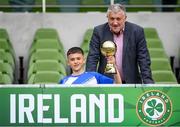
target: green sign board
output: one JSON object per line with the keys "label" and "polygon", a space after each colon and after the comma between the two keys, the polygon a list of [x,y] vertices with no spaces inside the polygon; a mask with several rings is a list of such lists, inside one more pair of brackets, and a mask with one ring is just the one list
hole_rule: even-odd
{"label": "green sign board", "polygon": [[2,85],[4,86],[0,86],[0,126],[59,126],[150,126],[180,126],[180,105],[179,101],[180,93],[180,89],[179,85],[164,86],[160,86],[154,87],[156,85],[148,86],[137,86],[131,85],[123,87],[119,86],[105,86],[89,87],[81,86],[65,87],[57,85],[18,85],[8,86]]}

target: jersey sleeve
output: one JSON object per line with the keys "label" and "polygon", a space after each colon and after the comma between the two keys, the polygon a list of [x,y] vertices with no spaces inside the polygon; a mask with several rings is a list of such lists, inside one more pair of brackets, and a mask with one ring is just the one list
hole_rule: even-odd
{"label": "jersey sleeve", "polygon": [[96,75],[96,78],[98,82],[98,84],[113,84],[114,80],[113,79],[99,73],[94,74]]}

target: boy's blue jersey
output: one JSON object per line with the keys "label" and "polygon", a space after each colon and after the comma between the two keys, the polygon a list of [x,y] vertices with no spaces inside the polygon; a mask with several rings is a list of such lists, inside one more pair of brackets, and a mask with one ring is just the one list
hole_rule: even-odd
{"label": "boy's blue jersey", "polygon": [[83,74],[75,76],[71,75],[64,78],[58,83],[62,84],[66,84],[68,85],[75,84],[86,84],[90,85],[101,84],[113,84],[114,79],[113,81],[113,79],[108,77],[96,72],[84,72]]}

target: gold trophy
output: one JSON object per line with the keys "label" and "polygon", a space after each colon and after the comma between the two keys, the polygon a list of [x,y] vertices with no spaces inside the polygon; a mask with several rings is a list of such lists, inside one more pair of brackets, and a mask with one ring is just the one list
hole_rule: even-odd
{"label": "gold trophy", "polygon": [[[114,42],[110,41],[106,41],[102,43],[101,48],[101,53],[106,57],[110,56],[114,56],[116,52],[117,48],[116,44]],[[107,62],[107,64],[105,68],[105,73],[110,74],[115,74],[116,72],[116,70],[113,64]]]}

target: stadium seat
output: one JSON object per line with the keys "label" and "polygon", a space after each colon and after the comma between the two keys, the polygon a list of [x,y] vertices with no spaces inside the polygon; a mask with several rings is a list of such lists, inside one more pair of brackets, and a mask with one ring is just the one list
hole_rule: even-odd
{"label": "stadium seat", "polygon": [[0,28],[0,39],[4,39],[9,40],[9,37],[6,29]]}
{"label": "stadium seat", "polygon": [[91,29],[86,30],[86,33],[85,31],[83,42],[85,42],[89,43],[90,40],[93,32],[93,29],[89,28]]}
{"label": "stadium seat", "polygon": [[171,71],[171,68],[169,60],[164,58],[151,58],[151,69],[152,71],[163,70],[167,70]]}
{"label": "stadium seat", "polygon": [[6,63],[4,63],[1,59],[0,61],[0,71],[2,74],[6,74],[9,75],[9,76],[11,79],[12,82],[14,80],[13,71],[13,70],[10,64]]}
{"label": "stadium seat", "polygon": [[0,60],[1,60],[6,63],[9,63],[12,67],[14,71],[15,68],[15,61],[11,53],[7,52],[3,49],[0,49]]}
{"label": "stadium seat", "polygon": [[[54,80],[52,75],[54,75],[54,78],[57,77],[57,73],[58,75],[58,77],[62,77],[66,76],[66,59],[64,51],[64,48],[59,38],[58,34],[56,30],[52,28],[41,28],[37,30],[34,37],[34,40],[29,51],[29,67],[27,76],[28,78],[28,83],[32,84],[36,83],[58,83],[57,81],[55,82]],[[48,77],[47,71],[50,75],[50,77]],[[43,79],[44,76],[44,81]],[[56,72],[56,76],[55,74]]]}
{"label": "stadium seat", "polygon": [[59,61],[53,60],[38,60],[37,62],[32,64],[28,70],[28,79],[29,79],[31,75],[37,73],[39,71],[49,71],[58,72],[64,76],[66,76],[66,70],[63,64],[58,62]]}
{"label": "stadium seat", "polygon": [[63,64],[65,68],[66,66],[66,60],[62,53],[57,50],[51,49],[38,49],[40,50],[35,50],[37,51],[33,53],[30,58],[29,65],[30,65],[38,60],[57,60],[58,62]]}
{"label": "stadium seat", "polygon": [[164,50],[164,49],[150,48],[149,51],[150,57],[153,58],[164,58],[168,59],[168,58]]}
{"label": "stadium seat", "polygon": [[[3,46],[5,42],[6,44],[7,42],[8,46],[12,49],[10,50],[14,50],[9,38],[9,36],[6,29],[0,28],[0,46]],[[14,52],[13,51],[13,53],[14,53]]]}
{"label": "stadium seat", "polygon": [[177,81],[173,73],[171,72],[173,71],[167,71],[163,70],[161,71],[152,71],[152,75],[154,80],[156,84],[177,84]]}
{"label": "stadium seat", "polygon": [[82,50],[83,48],[84,53],[89,52],[89,44],[87,43],[83,43],[81,46]]}
{"label": "stadium seat", "polygon": [[144,28],[145,36],[147,38],[154,38],[159,39],[159,37],[156,29],[154,28]]}
{"label": "stadium seat", "polygon": [[147,43],[147,47],[150,49],[151,48],[159,48],[164,49],[163,46],[163,45],[160,39],[148,38],[146,39]]}
{"label": "stadium seat", "polygon": [[87,54],[89,51],[89,45],[93,31],[93,29],[88,29],[85,33],[84,35],[83,42],[82,42],[80,47],[83,49],[85,55],[87,55]]}
{"label": "stadium seat", "polygon": [[1,71],[0,74],[0,83],[1,85],[6,84],[12,84],[12,81],[8,74],[3,74]]}
{"label": "stadium seat", "polygon": [[10,42],[5,39],[0,39],[0,49],[4,49],[6,52],[10,52],[14,57],[15,52]]}
{"label": "stadium seat", "polygon": [[28,84],[58,84],[61,78],[62,79],[64,76],[57,72],[47,71],[41,71],[43,72],[39,71],[36,73],[31,75],[29,81],[28,79]]}
{"label": "stadium seat", "polygon": [[56,39],[38,39],[37,41],[33,43],[31,48],[30,49],[29,54],[31,54],[37,49],[57,49],[63,53],[64,55],[64,48],[62,44],[63,43],[61,43]]}
{"label": "stadium seat", "polygon": [[59,41],[59,37],[58,34],[56,30],[52,28],[41,28],[37,30],[35,34],[34,41],[38,40],[39,39],[46,39],[44,38],[49,39],[58,39]]}
{"label": "stadium seat", "polygon": [[89,45],[84,44],[84,45],[81,46],[81,47],[84,52],[85,59],[87,57],[89,50]]}

